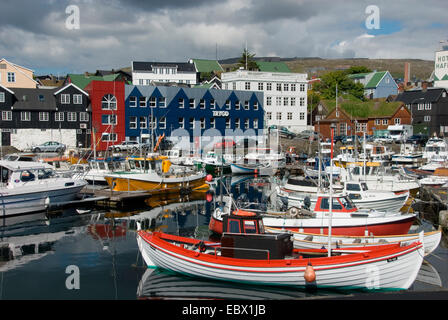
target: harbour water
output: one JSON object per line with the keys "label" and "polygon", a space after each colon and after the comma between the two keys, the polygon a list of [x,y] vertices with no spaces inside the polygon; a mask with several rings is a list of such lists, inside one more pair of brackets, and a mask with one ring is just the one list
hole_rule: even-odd
{"label": "harbour water", "polygon": [[[271,287],[260,287],[191,278],[157,269],[147,269],[139,253],[136,241],[136,219],[141,219],[145,227],[179,235],[209,239],[208,226],[210,215],[219,196],[220,189],[217,183],[214,195],[207,193],[192,194],[185,198],[168,197],[148,200],[145,207],[121,210],[77,208],[70,208],[58,212],[44,213],[15,217],[1,220],[0,232],[2,256],[0,263],[0,298],[5,300],[12,299],[80,299],[123,300],[146,299],[304,299],[332,298],[350,296],[361,298],[369,293],[333,291],[312,291]],[[447,241],[445,235],[434,253],[426,257],[417,279],[407,292],[432,292],[448,290],[448,256]],[[271,180],[251,177],[227,177],[225,185],[235,197],[245,198],[250,201],[262,203],[268,200]],[[425,228],[431,227],[431,221],[424,221]]]}

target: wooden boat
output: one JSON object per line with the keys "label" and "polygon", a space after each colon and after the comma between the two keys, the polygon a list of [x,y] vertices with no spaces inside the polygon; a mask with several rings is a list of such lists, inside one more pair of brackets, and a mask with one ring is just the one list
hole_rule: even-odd
{"label": "wooden boat", "polygon": [[279,285],[301,287],[313,286],[319,288],[356,289],[365,290],[399,290],[409,288],[415,280],[423,260],[424,249],[422,242],[414,242],[408,245],[391,244],[367,249],[354,249],[334,250],[339,256],[321,257],[306,257],[306,253],[311,251],[293,249],[291,235],[286,233],[280,234],[247,234],[225,233],[220,243],[216,243],[157,232],[150,232],[139,230],[137,240],[140,252],[148,267],[158,267],[191,276],[220,280],[265,285]]}
{"label": "wooden boat", "polygon": [[234,163],[230,164],[232,174],[254,174],[262,176],[267,176],[275,174],[277,172],[278,168],[274,167],[270,162],[261,162],[257,163]]}
{"label": "wooden boat", "polygon": [[[383,244],[399,243],[419,240],[419,234],[415,233],[413,234],[394,235],[374,236],[356,236],[332,235],[332,248],[359,247],[377,246]],[[328,246],[328,235],[308,233],[297,232],[292,232],[295,248],[309,248],[318,249]],[[440,229],[424,233],[423,237],[424,251],[426,256],[433,252],[438,246],[440,242],[442,234],[442,230]],[[265,227],[266,232],[273,233],[281,233],[285,231],[284,229],[278,228]]]}
{"label": "wooden boat", "polygon": [[[382,212],[371,210],[359,210],[347,196],[339,195],[333,195],[332,215],[330,220],[329,205],[329,196],[325,194],[320,194],[312,211],[302,208],[292,208],[285,212],[265,211],[259,211],[263,219],[264,226],[282,228],[293,231],[322,234],[328,234],[328,230],[331,222],[332,230],[332,235],[347,235],[354,236],[373,235],[378,236],[396,234],[407,234],[416,217],[415,213],[403,214],[400,212]],[[210,218],[209,228],[213,233],[221,234],[223,229],[223,218],[232,212],[229,206],[230,201],[225,201],[225,206],[215,209]],[[252,209],[245,209],[245,212],[256,212]],[[236,215],[240,212],[236,210],[232,214]]]}
{"label": "wooden boat", "polygon": [[[182,190],[198,191],[202,190],[206,191],[210,188],[206,182],[207,176],[205,172],[192,172],[186,168],[184,171],[180,170],[176,171],[170,171],[170,163],[166,156],[158,156],[142,159],[136,158],[131,160],[139,164],[139,171],[136,170],[128,172],[116,172],[105,175],[104,177],[112,191],[125,191],[129,192],[140,191],[147,191],[152,193],[167,192],[178,192]],[[133,169],[130,161],[131,171]]]}

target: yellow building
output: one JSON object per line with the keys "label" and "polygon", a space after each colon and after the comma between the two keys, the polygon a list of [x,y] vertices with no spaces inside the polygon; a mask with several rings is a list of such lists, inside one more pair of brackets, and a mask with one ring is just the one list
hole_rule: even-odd
{"label": "yellow building", "polygon": [[10,62],[3,58],[0,61],[0,85],[9,88],[36,88],[38,84],[33,78],[34,71],[24,67],[15,64]]}

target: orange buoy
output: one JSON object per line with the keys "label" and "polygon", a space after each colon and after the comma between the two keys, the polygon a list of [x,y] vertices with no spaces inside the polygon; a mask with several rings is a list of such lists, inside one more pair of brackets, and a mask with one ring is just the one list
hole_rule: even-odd
{"label": "orange buoy", "polygon": [[316,275],[314,270],[311,264],[311,262],[308,262],[308,264],[305,270],[304,277],[306,281],[306,282],[310,283],[315,281],[316,279]]}

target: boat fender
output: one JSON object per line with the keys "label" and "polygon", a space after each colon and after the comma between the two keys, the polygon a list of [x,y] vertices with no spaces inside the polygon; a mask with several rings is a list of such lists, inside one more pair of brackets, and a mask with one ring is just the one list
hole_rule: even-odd
{"label": "boat fender", "polygon": [[316,279],[316,275],[313,267],[312,266],[311,262],[308,262],[308,264],[305,270],[304,277],[306,282],[309,283],[314,282]]}

